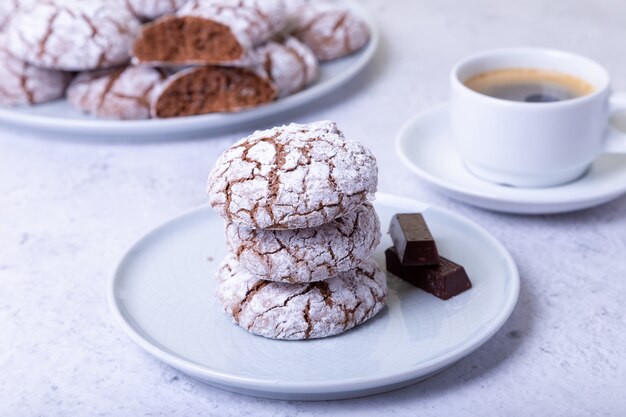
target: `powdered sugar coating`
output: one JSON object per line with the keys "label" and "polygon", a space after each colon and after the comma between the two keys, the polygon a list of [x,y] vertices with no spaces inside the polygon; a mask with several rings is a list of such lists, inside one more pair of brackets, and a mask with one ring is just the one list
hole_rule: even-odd
{"label": "powdered sugar coating", "polygon": [[317,79],[319,75],[319,62],[314,53],[305,45],[293,37],[287,37],[279,41],[272,41],[261,47],[258,52],[261,56],[262,66],[276,87],[279,97],[283,97],[297,92],[303,89]]}
{"label": "powdered sugar coating", "polygon": [[286,8],[283,0],[190,0],[178,11],[177,16],[190,16],[203,18],[215,21],[228,26],[245,51],[249,50],[267,41],[273,36],[284,28],[287,22]]}
{"label": "powdered sugar coating", "polygon": [[294,14],[299,13],[301,8],[307,5],[313,1],[320,1],[318,0],[290,0],[285,3],[286,7],[286,11],[288,16],[288,25],[292,23],[291,21]]}
{"label": "powdered sugar coating", "polygon": [[10,17],[18,7],[18,0],[0,0],[0,31],[7,24]]}
{"label": "powdered sugar coating", "polygon": [[290,27],[292,31],[292,35],[298,38],[312,50],[321,61],[333,60],[355,52],[365,45],[369,39],[369,29],[366,23],[347,8],[329,1],[321,1],[317,2],[308,2],[292,10],[290,17]]}
{"label": "powdered sugar coating", "polygon": [[217,296],[224,310],[234,322],[251,333],[274,339],[295,340],[321,338],[339,334],[364,322],[378,313],[384,306],[387,293],[386,275],[373,259],[369,259],[354,269],[324,281],[306,284],[289,284],[258,280],[241,268],[236,261],[229,257],[222,264],[217,273],[217,278],[220,283],[217,290]]}
{"label": "powdered sugar coating", "polygon": [[188,1],[186,0],[125,0],[129,8],[134,15],[143,20],[153,20],[166,14],[173,14]]}
{"label": "powdered sugar coating", "polygon": [[287,229],[315,227],[351,212],[368,200],[372,200],[377,186],[377,167],[375,158],[370,151],[358,142],[347,141],[334,122],[321,121],[307,124],[292,124],[256,132],[234,144],[219,157],[209,176],[208,191],[210,204],[217,212],[229,221],[258,229]]}
{"label": "powdered sugar coating", "polygon": [[28,6],[38,1],[39,0],[0,0],[0,30],[8,26],[9,21],[19,8]]}
{"label": "powdered sugar coating", "polygon": [[46,68],[73,71],[78,71],[109,67],[124,63],[129,60],[132,43],[139,30],[140,24],[137,18],[133,16],[122,0],[42,0],[20,8],[12,18],[7,29],[10,52],[19,58],[34,65]]}
{"label": "powdered sugar coating", "polygon": [[24,104],[35,104],[47,102],[60,98],[64,95],[67,85],[71,78],[70,74],[59,71],[38,68],[23,62],[12,55],[6,48],[7,37],[2,34],[0,37],[0,105],[10,106]]}
{"label": "powdered sugar coating", "polygon": [[150,102],[153,91],[162,81],[164,77],[162,73],[154,68],[144,67],[132,67],[86,72],[79,74],[70,85],[67,92],[68,101],[76,108],[102,118],[123,119],[145,119],[150,117]]}
{"label": "powdered sugar coating", "polygon": [[257,230],[231,223],[226,226],[226,234],[229,251],[249,273],[257,278],[278,282],[303,283],[325,280],[341,272],[347,271],[357,266],[371,256],[380,241],[380,224],[375,211],[371,204],[367,203],[344,216],[314,228],[287,230]]}

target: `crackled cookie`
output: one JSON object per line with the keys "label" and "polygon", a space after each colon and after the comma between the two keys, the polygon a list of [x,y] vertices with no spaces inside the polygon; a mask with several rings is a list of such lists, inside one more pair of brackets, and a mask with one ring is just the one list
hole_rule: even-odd
{"label": "crackled cookie", "polygon": [[234,144],[219,157],[209,176],[208,185],[209,200],[212,207],[229,222],[233,222],[257,229],[292,229],[318,226],[350,212],[374,197],[377,185],[377,167],[375,158],[369,150],[358,142],[347,141],[334,122],[322,121],[306,124],[291,124],[262,131],[258,131]]}
{"label": "crackled cookie", "polygon": [[274,85],[262,72],[241,68],[209,66],[203,67],[192,67],[178,72],[171,76],[155,91],[151,105],[151,111],[152,117],[163,118],[196,115],[217,112],[228,112],[239,111],[273,101],[277,95]]}
{"label": "crackled cookie", "polygon": [[372,255],[380,240],[380,224],[372,204],[366,203],[346,215],[317,227],[289,230],[258,230],[231,223],[226,226],[226,234],[229,251],[250,274],[262,279],[279,282],[302,283],[325,280],[341,272],[347,271],[357,266]]}
{"label": "crackled cookie", "polygon": [[42,103],[58,99],[64,95],[67,85],[71,78],[70,74],[60,71],[43,69],[30,65],[14,57],[6,48],[7,41],[6,37],[3,33],[0,37],[0,105],[10,106],[24,104],[35,104]]}
{"label": "crackled cookie", "polygon": [[186,0],[126,0],[127,5],[132,13],[143,21],[153,20],[167,14],[173,14],[188,1]]}
{"label": "crackled cookie", "polygon": [[139,31],[140,25],[139,21],[124,4],[124,0],[47,0],[37,2],[21,7],[12,17],[6,30],[9,40],[8,47],[12,54],[30,64],[46,68],[73,71],[81,71],[114,66],[128,61],[133,41]]}
{"label": "crackled cookie", "polygon": [[233,258],[227,257],[217,272],[218,286],[217,295],[222,307],[234,322],[251,333],[269,338],[291,340],[322,338],[339,334],[366,321],[378,313],[384,306],[387,293],[386,275],[373,259],[369,259],[354,269],[340,274],[327,280],[313,283],[291,284],[260,280],[247,273]]}
{"label": "crackled cookie", "polygon": [[150,104],[152,92],[164,80],[164,75],[157,69],[146,67],[137,67],[131,66],[108,70],[101,70],[81,73],[71,83],[67,91],[67,97],[72,106],[82,111],[102,118],[119,119],[145,119],[150,117]]}
{"label": "crackled cookie", "polygon": [[321,61],[336,59],[355,52],[365,45],[369,39],[369,29],[366,23],[347,8],[330,2],[321,1],[319,2],[308,2],[295,9],[290,16],[290,27],[292,31],[292,35],[299,39],[311,49]]}
{"label": "crackled cookie", "polygon": [[259,61],[266,74],[272,81],[280,98],[297,92],[303,89],[317,79],[319,72],[319,62],[314,53],[305,45],[293,37],[284,37],[286,38],[270,42],[258,49],[258,52],[262,57]]}
{"label": "crackled cookie", "polygon": [[181,8],[175,16],[166,16],[145,26],[134,45],[134,57],[137,62],[159,65],[226,64],[245,66],[254,64],[252,52],[255,47],[264,43],[281,30],[286,23],[286,15],[283,0],[192,0]]}

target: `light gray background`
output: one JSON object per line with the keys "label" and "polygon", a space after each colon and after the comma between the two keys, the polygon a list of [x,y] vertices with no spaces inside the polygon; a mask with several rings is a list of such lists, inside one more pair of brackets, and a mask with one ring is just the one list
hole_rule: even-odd
{"label": "light gray background", "polygon": [[217,415],[295,416],[324,415],[394,416],[413,415],[551,416],[625,415],[626,410],[626,306],[626,197],[594,209],[571,214],[530,217],[492,213],[466,206],[430,191],[401,165],[393,150],[394,136],[405,119],[447,98],[447,70],[464,55],[486,48],[526,45],[555,47],[582,53],[604,64],[614,76],[615,90],[626,90],[626,2],[619,0],[433,0],[407,1],[368,0],[363,2],[377,18],[385,38],[373,64],[355,81],[321,102],[268,125],[288,120],[335,119],[350,138],[360,140],[374,150],[380,165],[380,190],[444,206],[473,219],[495,234],[511,251],[521,270],[522,286],[519,304],[508,323],[482,348],[434,378],[402,390],[364,399],[317,403],[283,402],[244,397],[199,384],[145,354],[114,324],[106,305],[105,285],[116,262],[130,244],[156,224],[204,202],[205,177],[220,152],[247,132],[235,132],[206,140],[147,144],[86,143],[44,139],[29,133],[0,128],[0,415],[198,416]]}

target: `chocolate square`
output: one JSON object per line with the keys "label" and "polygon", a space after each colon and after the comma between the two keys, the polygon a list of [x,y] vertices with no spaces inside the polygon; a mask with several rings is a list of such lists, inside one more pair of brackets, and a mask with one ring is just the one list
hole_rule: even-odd
{"label": "chocolate square", "polygon": [[422,215],[418,213],[413,213],[409,214],[396,214],[392,219],[389,228],[389,233],[399,256],[402,265],[435,265],[439,264],[439,257],[436,245],[433,237]]}
{"label": "chocolate square", "polygon": [[436,266],[424,266],[402,265],[399,258],[398,253],[394,247],[390,247],[385,252],[387,270],[402,279],[423,290],[436,296],[441,299],[446,300],[467,290],[472,286],[468,276],[463,267],[443,257],[440,257],[440,264]]}

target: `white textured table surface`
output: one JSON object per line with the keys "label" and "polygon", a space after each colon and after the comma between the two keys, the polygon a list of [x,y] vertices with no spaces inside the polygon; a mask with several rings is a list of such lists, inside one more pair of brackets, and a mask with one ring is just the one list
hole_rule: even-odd
{"label": "white textured table surface", "polygon": [[232,394],[197,383],[145,354],[115,325],[106,304],[105,285],[116,262],[131,243],[154,225],[204,202],[205,176],[219,153],[245,131],[207,140],[134,145],[53,141],[0,127],[0,416],[54,416],[87,415],[117,416],[164,415],[205,416],[209,415],[302,416],[314,415],[407,416],[626,415],[626,197],[594,209],[571,214],[531,217],[497,214],[463,205],[428,190],[400,164],[393,150],[394,135],[403,122],[415,113],[447,98],[447,72],[454,62],[472,52],[486,48],[523,45],[551,46],[583,53],[603,63],[613,75],[615,90],[626,90],[626,3],[622,0],[527,0],[520,2],[493,0],[366,0],[365,4],[378,19],[385,39],[373,65],[353,83],[307,110],[292,114],[290,120],[336,119],[349,137],[363,141],[374,150],[380,165],[380,190],[444,206],[473,219],[495,234],[511,251],[521,270],[522,286],[519,304],[508,323],[485,346],[434,378],[402,390],[364,399],[314,403],[271,401]]}

